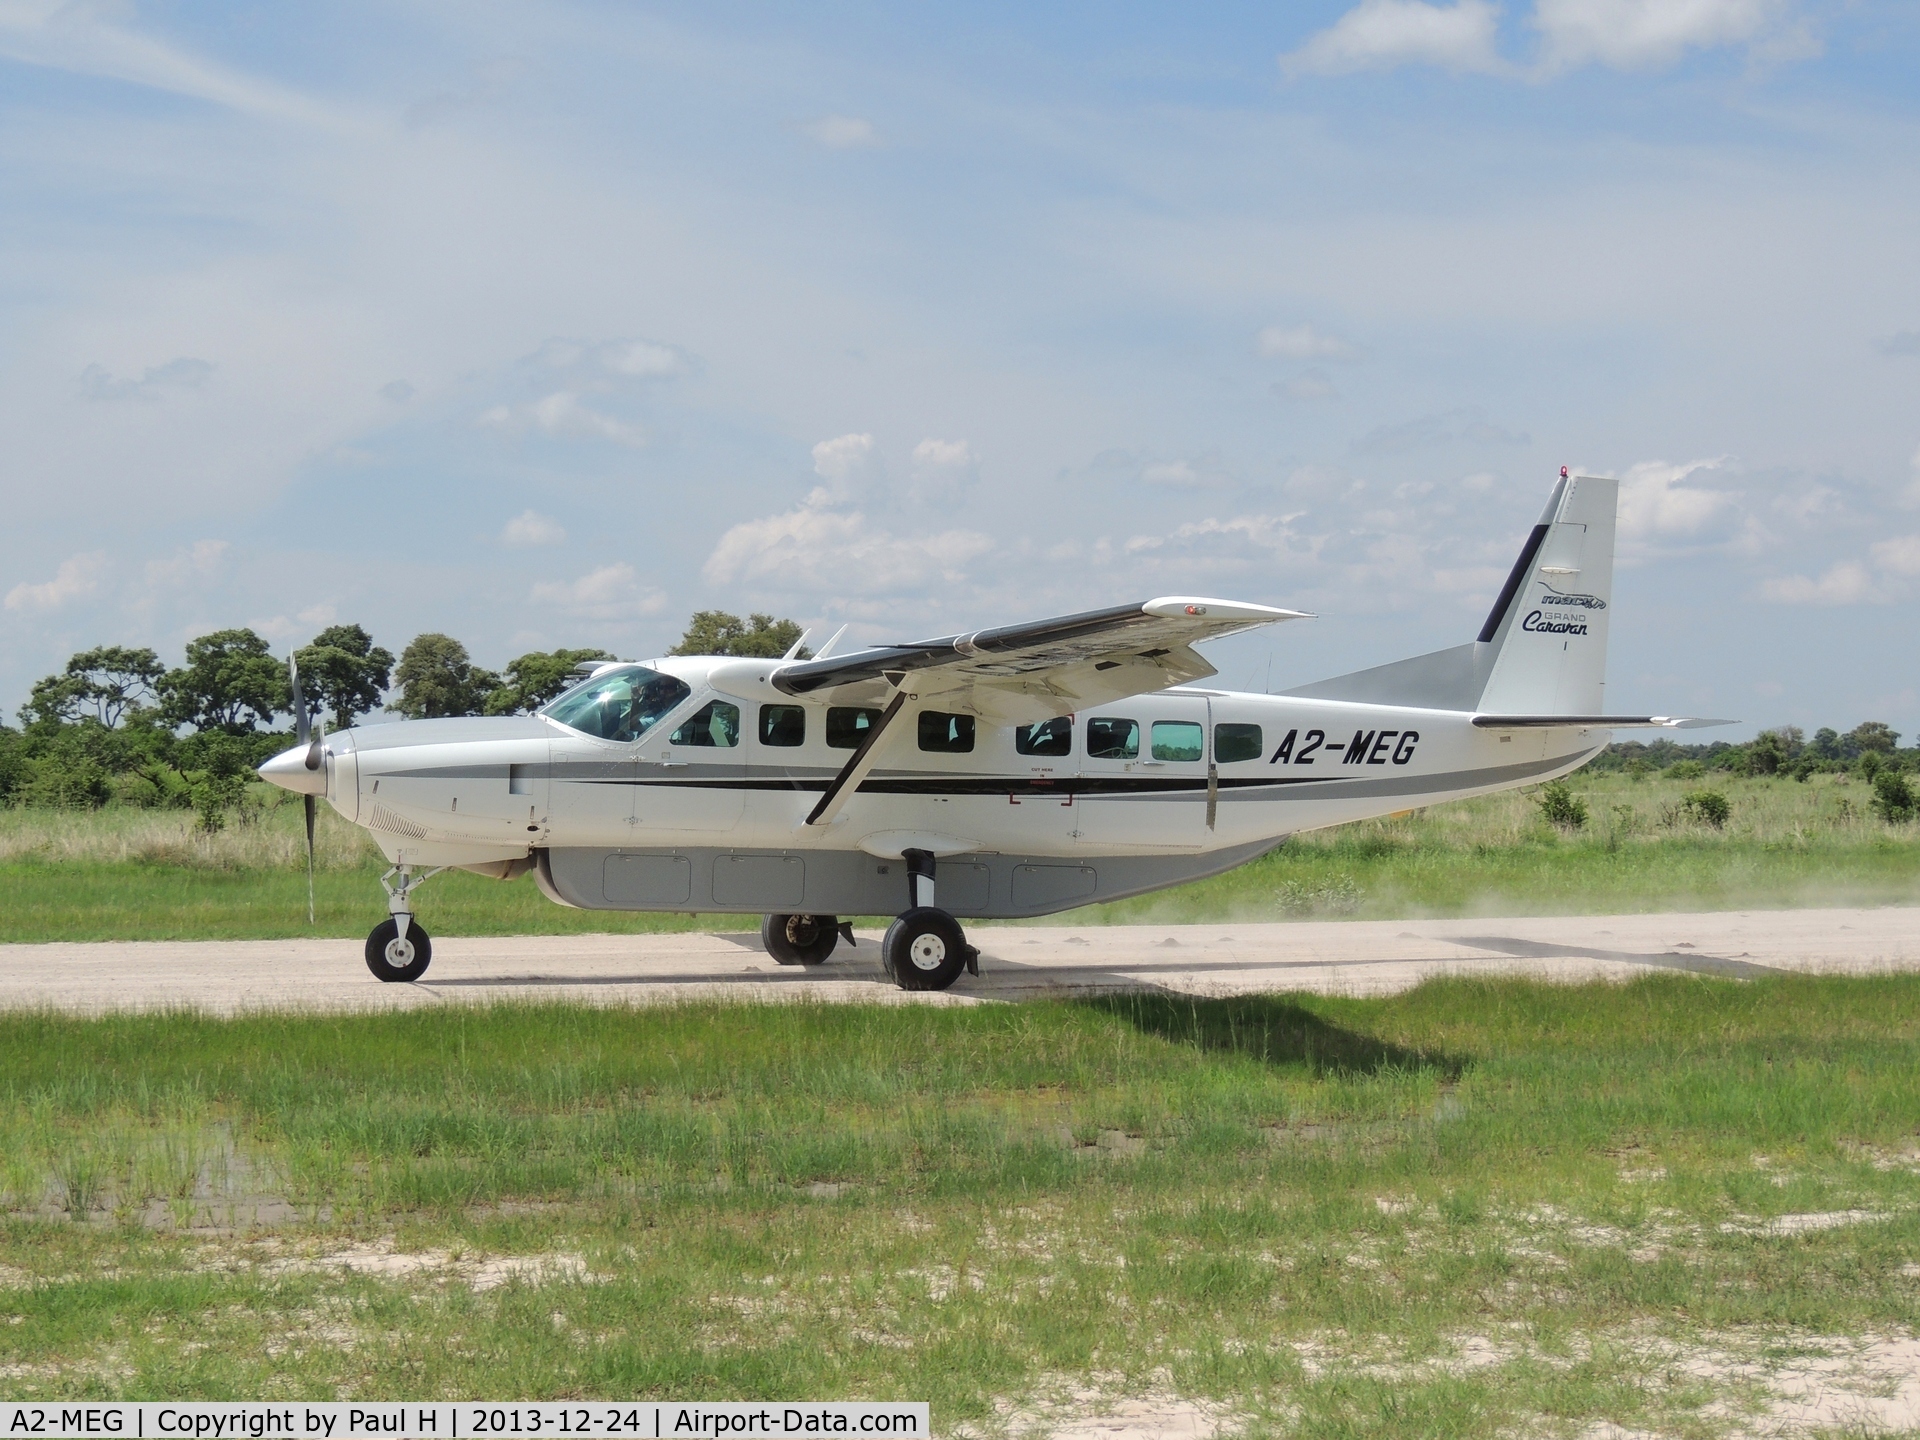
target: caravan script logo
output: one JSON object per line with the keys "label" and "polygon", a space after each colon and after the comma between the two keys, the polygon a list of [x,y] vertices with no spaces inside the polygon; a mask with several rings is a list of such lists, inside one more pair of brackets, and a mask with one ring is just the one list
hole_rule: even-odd
{"label": "caravan script logo", "polygon": [[[1533,610],[1524,618],[1522,628],[1525,632],[1570,635],[1586,635],[1589,629],[1585,619],[1575,615],[1549,618],[1540,610]],[[1540,581],[1543,591],[1540,603],[1544,606],[1594,611],[1606,609],[1606,602],[1595,595],[1557,592],[1546,581]]]}

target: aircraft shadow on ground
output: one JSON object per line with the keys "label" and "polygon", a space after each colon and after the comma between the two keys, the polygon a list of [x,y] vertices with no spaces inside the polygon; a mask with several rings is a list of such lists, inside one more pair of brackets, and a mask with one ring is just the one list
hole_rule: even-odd
{"label": "aircraft shadow on ground", "polygon": [[1167,992],[1136,991],[1075,999],[1074,1004],[1127,1021],[1142,1033],[1214,1054],[1232,1054],[1280,1068],[1303,1069],[1314,1075],[1368,1076],[1388,1072],[1433,1071],[1446,1080],[1458,1080],[1468,1062],[1448,1054],[1409,1048],[1337,1025],[1286,999],[1257,995],[1207,999]]}

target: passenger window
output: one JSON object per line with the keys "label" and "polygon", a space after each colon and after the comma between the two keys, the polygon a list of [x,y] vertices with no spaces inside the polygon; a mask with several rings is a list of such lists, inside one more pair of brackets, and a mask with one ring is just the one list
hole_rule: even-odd
{"label": "passenger window", "polygon": [[801,706],[768,704],[761,706],[759,736],[762,744],[775,747],[798,747],[805,742],[805,711]]}
{"label": "passenger window", "polygon": [[692,693],[690,687],[677,678],[640,666],[629,666],[613,670],[578,684],[538,712],[581,733],[608,740],[634,742]]}
{"label": "passenger window", "polygon": [[831,748],[856,749],[879,721],[883,711],[877,708],[847,707],[828,708],[826,715],[826,744]]}
{"label": "passenger window", "polygon": [[1102,759],[1135,759],[1139,755],[1140,727],[1136,721],[1109,717],[1099,717],[1088,720],[1086,728],[1086,753],[1089,758]]}
{"label": "passenger window", "polygon": [[1152,726],[1152,758],[1162,761],[1199,761],[1203,756],[1204,734],[1202,725],[1196,722],[1178,721],[1155,721]]}
{"label": "passenger window", "polygon": [[699,710],[669,736],[668,745],[732,748],[738,744],[740,715],[738,707],[725,701],[714,700]]}
{"label": "passenger window", "polygon": [[1015,731],[1015,749],[1019,755],[1046,757],[1065,757],[1071,754],[1072,720],[1071,716],[1054,718],[1037,724],[1018,726]]}
{"label": "passenger window", "polygon": [[974,749],[975,733],[975,721],[973,716],[924,711],[918,715],[918,743],[920,751],[943,753],[969,753]]}
{"label": "passenger window", "polygon": [[1230,763],[1259,759],[1263,752],[1263,735],[1260,725],[1237,723],[1217,723],[1214,732],[1214,750],[1216,763]]}

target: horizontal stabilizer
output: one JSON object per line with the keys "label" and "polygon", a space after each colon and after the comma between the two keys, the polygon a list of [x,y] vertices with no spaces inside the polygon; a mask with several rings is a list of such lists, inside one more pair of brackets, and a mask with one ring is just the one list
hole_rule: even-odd
{"label": "horizontal stabilizer", "polygon": [[1739,723],[1735,720],[1682,717],[1612,715],[1512,715],[1478,714],[1471,719],[1474,727],[1494,729],[1551,728],[1587,728],[1592,729],[1645,728],[1690,729]]}

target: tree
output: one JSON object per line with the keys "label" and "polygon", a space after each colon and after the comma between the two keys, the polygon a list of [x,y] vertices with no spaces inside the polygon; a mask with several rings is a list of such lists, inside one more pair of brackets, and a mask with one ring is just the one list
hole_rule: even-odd
{"label": "tree", "polygon": [[27,702],[17,711],[22,724],[29,729],[52,730],[74,722],[85,699],[81,684],[68,674],[58,674],[45,677],[33,685]]}
{"label": "tree", "polygon": [[70,657],[64,673],[79,684],[82,698],[95,706],[98,719],[109,728],[116,728],[126,713],[155,698],[166,669],[153,649],[116,646],[99,646]]}
{"label": "tree", "polygon": [[744,624],[737,616],[723,611],[703,610],[695,613],[680,643],[668,653],[675,655],[717,655],[774,658],[784,655],[802,636],[802,627],[792,620],[775,618],[767,614],[753,613]]}
{"label": "tree", "polygon": [[288,710],[290,698],[284,664],[270,653],[266,641],[249,628],[216,631],[187,643],[185,667],[165,673],[157,684],[164,716],[172,723],[239,735],[270,724],[275,716]]}
{"label": "tree", "polygon": [[1747,760],[1750,773],[1764,775],[1775,775],[1789,762],[1786,746],[1779,734],[1773,731],[1763,731],[1747,746]]}
{"label": "tree", "polygon": [[1902,823],[1913,819],[1920,801],[1911,784],[1903,774],[1888,768],[1871,777],[1875,792],[1871,805],[1888,823]]}
{"label": "tree", "polygon": [[520,656],[509,663],[499,684],[485,700],[484,711],[490,715],[530,713],[552,700],[580,678],[576,672],[583,662],[609,660],[614,658],[605,650],[589,649],[559,649],[552,652],[534,652]]}
{"label": "tree", "polygon": [[332,711],[330,726],[336,730],[349,728],[357,717],[378,708],[395,663],[392,653],[373,644],[371,635],[358,624],[329,626],[318,634],[310,644],[293,653],[300,675],[302,692],[310,705],[322,702]]}
{"label": "tree", "polygon": [[1881,721],[1866,721],[1842,737],[1842,745],[1850,758],[1870,753],[1890,754],[1897,746],[1899,735]]}
{"label": "tree", "polygon": [[488,695],[500,684],[498,675],[473,665],[465,645],[444,634],[429,632],[416,637],[404,650],[391,678],[400,692],[387,708],[413,719],[465,716],[481,713]]}
{"label": "tree", "polygon": [[1843,758],[1841,738],[1837,732],[1829,727],[1822,727],[1817,730],[1807,749],[1818,759],[1826,761],[1834,761]]}

